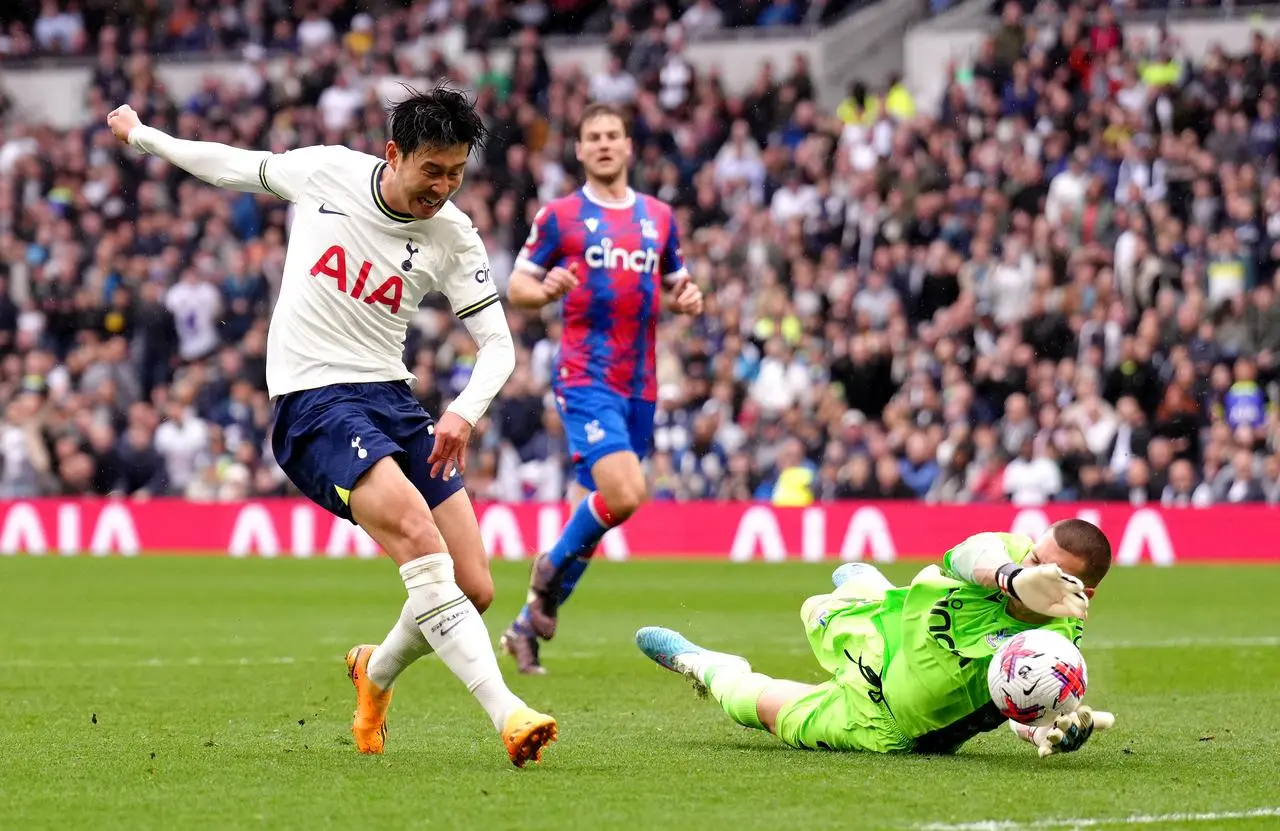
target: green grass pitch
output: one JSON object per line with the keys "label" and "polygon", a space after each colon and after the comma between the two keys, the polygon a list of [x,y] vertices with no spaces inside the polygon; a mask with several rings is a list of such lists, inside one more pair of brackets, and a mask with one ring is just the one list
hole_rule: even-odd
{"label": "green grass pitch", "polygon": [[[632,633],[643,624],[667,624],[710,646],[745,654],[761,672],[805,681],[819,678],[797,621],[800,602],[827,587],[832,564],[597,563],[563,613],[561,633],[546,650],[548,677],[522,678],[503,662],[515,691],[561,720],[561,738],[540,766],[514,771],[484,715],[436,659],[411,668],[398,685],[386,756],[366,759],[355,752],[348,732],[353,696],[341,658],[351,643],[380,640],[403,600],[397,574],[386,561],[30,558],[0,559],[0,827],[19,829],[429,828],[434,829],[935,829],[941,831],[1101,828],[1272,829],[1280,819],[1280,568],[1238,566],[1114,569],[1095,602],[1084,645],[1090,672],[1089,702],[1117,713],[1119,724],[1080,753],[1042,761],[1004,730],[976,739],[954,758],[886,757],[798,752],[732,724],[712,702],[696,700],[681,679],[648,663],[633,646]],[[498,600],[486,618],[494,638],[521,602],[526,564],[495,562]],[[886,568],[891,579],[907,581],[919,563]]]}

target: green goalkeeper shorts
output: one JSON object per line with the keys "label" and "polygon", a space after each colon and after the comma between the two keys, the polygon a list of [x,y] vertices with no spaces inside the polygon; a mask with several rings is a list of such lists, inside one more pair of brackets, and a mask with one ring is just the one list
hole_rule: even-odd
{"label": "green goalkeeper shorts", "polygon": [[809,598],[800,613],[815,657],[834,677],[779,711],[775,733],[787,744],[798,748],[843,751],[853,750],[886,753],[911,751],[915,742],[902,732],[883,700],[882,681],[885,642],[873,618],[884,596],[883,587],[845,584],[835,593]]}

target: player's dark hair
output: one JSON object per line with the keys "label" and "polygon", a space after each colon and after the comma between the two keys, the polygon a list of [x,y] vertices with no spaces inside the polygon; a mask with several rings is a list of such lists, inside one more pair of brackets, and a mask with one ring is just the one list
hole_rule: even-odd
{"label": "player's dark hair", "polygon": [[402,154],[407,155],[421,149],[451,147],[464,144],[472,151],[483,149],[490,134],[475,106],[474,100],[461,91],[444,84],[439,85],[423,93],[402,84],[409,95],[389,109],[390,134]]}
{"label": "player's dark hair", "polygon": [[582,115],[577,126],[577,138],[581,141],[583,129],[587,123],[597,118],[604,117],[616,117],[621,122],[624,136],[631,137],[631,127],[628,117],[624,110],[611,104],[596,102],[587,105],[583,110]]}
{"label": "player's dark hair", "polygon": [[1065,551],[1080,559],[1084,565],[1084,572],[1080,577],[1087,586],[1096,586],[1108,572],[1112,561],[1112,552],[1109,540],[1097,526],[1084,520],[1074,518],[1059,521],[1051,526],[1055,542]]}

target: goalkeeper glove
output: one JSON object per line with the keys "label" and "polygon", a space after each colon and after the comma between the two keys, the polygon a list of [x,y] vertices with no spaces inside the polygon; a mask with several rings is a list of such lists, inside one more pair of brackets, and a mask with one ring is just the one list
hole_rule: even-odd
{"label": "goalkeeper glove", "polygon": [[1009,725],[1015,735],[1036,746],[1040,759],[1054,754],[1074,752],[1082,747],[1096,730],[1106,730],[1114,726],[1115,718],[1111,712],[1095,710],[1086,705],[1081,705],[1075,712],[1058,717],[1052,724],[1036,727],[1011,721]]}
{"label": "goalkeeper glove", "polygon": [[1020,601],[1034,612],[1052,617],[1086,618],[1089,603],[1083,583],[1077,578],[1063,572],[1057,564],[1042,564],[1026,568],[1008,562],[996,571],[997,587],[1004,593]]}

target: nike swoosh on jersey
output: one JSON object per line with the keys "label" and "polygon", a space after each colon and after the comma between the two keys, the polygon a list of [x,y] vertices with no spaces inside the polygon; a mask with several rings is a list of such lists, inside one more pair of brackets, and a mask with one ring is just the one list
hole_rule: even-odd
{"label": "nike swoosh on jersey", "polygon": [[326,208],[326,203],[322,203],[322,204],[319,208],[319,213],[324,214],[336,215],[345,216],[350,216],[343,212]]}

